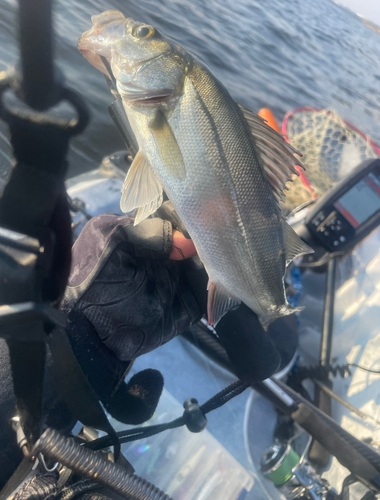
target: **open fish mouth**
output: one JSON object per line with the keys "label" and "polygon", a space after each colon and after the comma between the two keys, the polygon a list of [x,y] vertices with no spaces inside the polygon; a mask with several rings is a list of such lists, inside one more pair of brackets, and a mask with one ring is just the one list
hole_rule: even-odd
{"label": "open fish mouth", "polygon": [[123,84],[118,86],[119,94],[120,92],[121,97],[133,103],[146,104],[154,104],[167,101],[174,95],[173,89],[165,89],[148,90],[132,84],[131,82],[127,84]]}

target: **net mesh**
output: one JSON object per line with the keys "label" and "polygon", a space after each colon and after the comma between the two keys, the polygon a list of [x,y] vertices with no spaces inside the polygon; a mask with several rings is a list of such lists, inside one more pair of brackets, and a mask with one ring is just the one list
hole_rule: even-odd
{"label": "net mesh", "polygon": [[[324,193],[337,181],[343,177],[359,164],[366,159],[379,157],[376,148],[369,138],[363,135],[356,129],[346,122],[332,110],[305,109],[290,113],[284,118],[283,131],[290,144],[303,153],[302,162],[306,169],[304,174],[316,197]],[[284,205],[284,212],[288,213],[297,207],[313,199],[313,195],[305,185],[300,177],[295,177],[293,183],[288,183]]]}

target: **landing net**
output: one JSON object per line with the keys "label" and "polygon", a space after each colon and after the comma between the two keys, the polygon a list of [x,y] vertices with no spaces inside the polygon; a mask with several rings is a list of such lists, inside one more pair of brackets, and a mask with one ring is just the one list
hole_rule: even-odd
{"label": "landing net", "polygon": [[300,108],[287,114],[283,120],[282,132],[286,140],[303,154],[302,161],[306,169],[302,176],[294,179],[294,183],[288,183],[284,208],[284,212],[288,213],[295,208],[318,197],[326,191],[337,181],[366,159],[380,157],[380,151],[370,139],[352,125],[345,121],[331,109],[321,110],[313,108]]}

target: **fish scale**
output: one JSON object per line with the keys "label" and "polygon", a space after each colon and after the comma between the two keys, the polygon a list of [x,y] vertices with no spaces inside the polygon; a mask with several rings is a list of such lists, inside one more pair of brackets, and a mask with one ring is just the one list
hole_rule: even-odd
{"label": "fish scale", "polygon": [[[258,314],[264,325],[277,318],[295,311],[286,301],[284,285],[285,266],[297,255],[306,253],[310,250],[284,221],[276,198],[284,187],[284,179],[289,179],[297,163],[289,146],[256,116],[246,110],[242,111],[219,81],[197,60],[174,42],[165,38],[152,27],[125,18],[119,13],[112,11],[93,17],[94,28],[83,34],[79,42],[79,50],[93,65],[106,74],[98,55],[107,59],[114,74],[127,116],[140,149],[128,173],[123,187],[121,205],[124,212],[137,208],[135,224],[155,211],[162,201],[162,189],[166,192],[193,241],[210,278],[209,317],[215,324],[226,311],[241,301]],[[272,146],[274,154],[267,158],[259,152],[260,141]]]}
{"label": "fish scale", "polygon": [[[284,276],[285,260],[279,262],[278,254],[280,250],[284,248],[284,239],[282,233],[282,218],[269,186],[265,179],[257,158],[250,132],[241,118],[241,113],[236,105],[218,82],[212,79],[205,68],[197,66],[194,71],[193,82],[209,111],[219,135],[219,139],[223,146],[225,161],[223,167],[223,176],[230,175],[234,187],[231,196],[236,195],[236,203],[239,208],[239,216],[234,217],[234,224],[239,217],[240,221],[241,238],[233,237],[236,230],[231,234],[232,252],[242,249],[242,260],[238,261],[240,266],[234,265],[233,274],[245,276],[245,285],[249,291],[249,296],[244,302],[251,307],[250,298],[256,296],[258,289],[261,296],[266,295],[270,297],[273,305],[273,292],[277,290],[276,304],[283,304],[285,299],[283,290],[277,286],[278,282]],[[225,276],[229,275],[228,269],[224,267],[223,272]],[[246,258],[246,253],[250,254],[249,259]],[[245,268],[241,269],[241,263]]]}

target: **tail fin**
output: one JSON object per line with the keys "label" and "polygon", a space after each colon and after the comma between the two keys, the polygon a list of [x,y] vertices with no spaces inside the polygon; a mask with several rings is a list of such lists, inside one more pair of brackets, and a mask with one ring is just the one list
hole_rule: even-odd
{"label": "tail fin", "polygon": [[259,320],[264,330],[267,331],[270,323],[279,318],[295,313],[301,312],[305,308],[299,307],[294,308],[286,301],[284,305],[277,309],[272,312],[268,315],[258,315]]}

